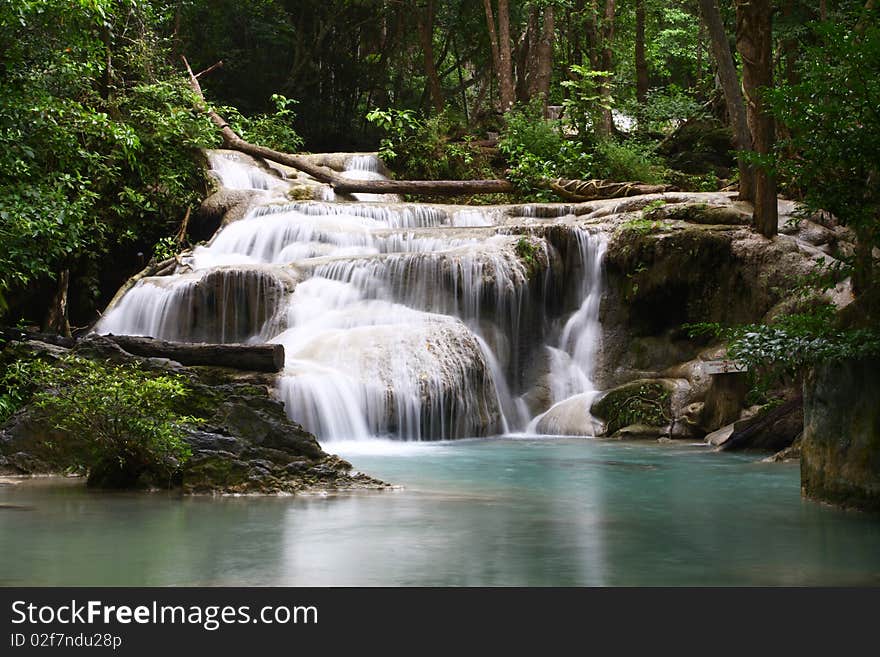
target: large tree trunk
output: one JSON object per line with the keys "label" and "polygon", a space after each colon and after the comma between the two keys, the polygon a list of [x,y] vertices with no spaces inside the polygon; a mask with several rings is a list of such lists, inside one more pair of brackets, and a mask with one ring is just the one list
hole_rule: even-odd
{"label": "large tree trunk", "polygon": [[[772,0],[736,0],[737,28],[737,48],[743,61],[743,86],[747,102],[748,123],[751,132],[754,151],[763,156],[771,153],[775,138],[774,122],[761,97],[762,90],[772,88]],[[767,238],[778,233],[776,186],[775,178],[766,166],[756,166],[755,171],[754,228]]]}
{"label": "large tree trunk", "polygon": [[495,75],[500,85],[501,70],[499,46],[498,38],[495,23],[494,13],[491,0],[483,0],[483,3],[486,16],[488,34],[490,43],[490,52],[493,64]]}
{"label": "large tree trunk", "polygon": [[483,0],[487,23],[492,59],[499,85],[500,107],[502,112],[508,111],[515,101],[515,90],[513,80],[513,65],[511,53],[509,13],[509,7],[508,0],[498,0],[497,22],[498,26],[496,30],[496,21],[491,0]]}
{"label": "large tree trunk", "polygon": [[636,95],[638,103],[643,104],[646,102],[649,82],[645,50],[645,0],[636,0],[636,18],[635,51],[636,89]]}
{"label": "large tree trunk", "polygon": [[434,0],[428,0],[419,21],[419,34],[423,52],[424,68],[433,108],[439,113],[444,109],[444,98],[441,84],[434,61],[433,38],[433,33],[435,18]]}
{"label": "large tree trunk", "polygon": [[611,93],[610,78],[613,68],[613,44],[615,25],[615,0],[605,0],[605,6],[602,21],[601,35],[602,44],[600,60],[602,69],[607,74],[600,85],[599,90],[602,102],[600,133],[607,137],[612,135],[614,127],[611,106]]}
{"label": "large tree trunk", "polygon": [[499,83],[502,111],[506,112],[512,107],[515,101],[515,91],[513,79],[513,67],[510,36],[510,17],[508,0],[498,0],[498,12],[499,70]]}
{"label": "large tree trunk", "polygon": [[545,108],[549,99],[549,93],[552,75],[554,48],[555,24],[554,7],[550,5],[544,8],[543,17],[543,23],[540,37],[534,49],[533,63],[531,67],[532,74],[529,88],[531,97],[542,96]]}
{"label": "large tree trunk", "polygon": [[754,171],[741,155],[752,149],[752,140],[744,101],[728,38],[716,0],[699,0],[704,22],[709,34],[710,42],[733,131],[735,148],[739,153],[738,161],[740,174],[739,189],[740,200],[752,201],[755,197]]}
{"label": "large tree trunk", "polygon": [[148,337],[107,335],[106,338],[114,342],[130,354],[146,357],[158,357],[171,359],[185,365],[204,365],[232,368],[260,372],[278,372],[284,367],[284,347],[279,344],[259,344],[255,345],[235,344],[212,344],[171,342]]}

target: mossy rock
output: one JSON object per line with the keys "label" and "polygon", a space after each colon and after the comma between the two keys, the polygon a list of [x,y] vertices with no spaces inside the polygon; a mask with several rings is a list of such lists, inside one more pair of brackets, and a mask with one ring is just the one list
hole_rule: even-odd
{"label": "mossy rock", "polygon": [[591,413],[606,422],[606,435],[613,435],[621,429],[631,425],[639,425],[651,427],[665,427],[670,423],[672,415],[671,404],[672,394],[675,389],[673,382],[661,379],[644,379],[631,382],[610,390],[594,401],[591,407]]}

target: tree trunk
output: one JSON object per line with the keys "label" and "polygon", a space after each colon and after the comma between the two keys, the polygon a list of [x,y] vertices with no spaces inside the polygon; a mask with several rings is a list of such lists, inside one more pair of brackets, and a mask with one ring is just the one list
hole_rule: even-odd
{"label": "tree trunk", "polygon": [[424,68],[431,99],[434,110],[439,113],[444,109],[444,98],[441,84],[434,61],[433,36],[435,17],[434,0],[428,0],[419,21],[419,34],[423,52]]}
{"label": "tree trunk", "polygon": [[514,186],[506,180],[421,180],[417,181],[395,180],[362,181],[351,179],[342,179],[332,184],[333,189],[339,193],[352,193],[403,194],[454,195],[508,193],[515,191]]}
{"label": "tree trunk", "polygon": [[508,0],[498,0],[498,11],[499,71],[499,86],[502,112],[506,112],[512,107],[515,101],[515,91],[513,79],[512,60],[510,36],[510,17]]}
{"label": "tree trunk", "polygon": [[755,185],[753,168],[743,160],[742,153],[752,149],[752,138],[750,133],[744,101],[728,38],[716,0],[699,0],[704,22],[708,31],[711,45],[734,136],[735,149],[739,152],[738,162],[740,174],[739,189],[739,199],[751,202],[755,197]]}
{"label": "tree trunk", "polygon": [[613,68],[613,52],[612,48],[614,35],[615,0],[605,0],[605,7],[602,22],[601,35],[602,33],[601,69],[607,73],[599,87],[602,104],[600,133],[607,137],[612,136],[614,127],[611,106],[611,93],[610,78]]}
{"label": "tree trunk", "polygon": [[[753,149],[757,154],[764,156],[771,154],[775,138],[775,131],[773,117],[766,108],[761,97],[762,90],[772,88],[772,0],[736,0],[737,29],[737,48],[743,61],[743,86],[747,102],[748,124],[752,135]],[[755,173],[754,228],[767,238],[776,235],[778,231],[776,184],[775,178],[766,166],[756,166]]]}
{"label": "tree trunk", "polygon": [[491,0],[483,0],[487,23],[487,27],[490,43],[490,52],[493,64],[493,68],[500,85],[501,73],[500,55],[499,50],[499,45],[495,22],[494,14]]}
{"label": "tree trunk", "polygon": [[532,86],[534,74],[534,54],[537,47],[538,19],[538,9],[537,5],[530,5],[527,22],[514,52],[515,88],[515,94],[518,101],[526,104],[532,96]]}
{"label": "tree trunk", "polygon": [[59,274],[57,288],[50,307],[47,314],[43,329],[47,333],[53,333],[67,337],[71,337],[71,329],[68,318],[68,294],[70,275],[69,269],[64,269]]}
{"label": "tree trunk", "polygon": [[532,67],[533,72],[530,89],[531,97],[542,96],[544,107],[548,104],[553,65],[555,29],[554,7],[550,5],[544,8],[543,17],[543,23],[540,38],[534,51],[534,63]]}
{"label": "tree trunk", "polygon": [[184,365],[203,365],[232,368],[260,372],[277,372],[284,368],[284,347],[279,344],[259,344],[255,345],[235,344],[212,344],[171,342],[147,337],[106,335],[105,337],[118,345],[127,352],[136,356],[168,358]]}
{"label": "tree trunk", "polygon": [[646,103],[649,83],[645,49],[645,0],[636,0],[636,22],[635,45],[636,93],[638,103],[642,104]]}

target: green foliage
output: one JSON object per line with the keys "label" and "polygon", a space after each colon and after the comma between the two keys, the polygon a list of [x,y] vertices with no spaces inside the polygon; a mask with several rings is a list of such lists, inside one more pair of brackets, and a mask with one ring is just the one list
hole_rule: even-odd
{"label": "green foliage", "polygon": [[23,360],[14,360],[9,363],[4,363],[4,368],[0,378],[0,425],[4,424],[7,420],[27,402],[33,392],[32,379],[32,362]]}
{"label": "green foliage", "polygon": [[4,375],[2,399],[7,409],[29,402],[61,437],[45,445],[59,461],[90,472],[90,482],[98,475],[103,483],[115,483],[121,486],[134,484],[140,476],[150,473],[170,482],[192,453],[184,440],[184,427],[201,420],[180,413],[178,409],[187,396],[187,387],[184,378],[173,375],[157,375],[143,370],[136,365],[117,365],[67,356],[55,365],[38,360],[14,362]]}
{"label": "green foliage", "polygon": [[538,249],[540,248],[536,243],[522,235],[515,245],[515,250],[518,256],[523,262],[528,272],[531,273],[537,269],[539,264],[538,257]]}
{"label": "green foliage", "polygon": [[[797,83],[783,85],[767,94],[773,112],[789,128],[789,137],[778,144],[776,167],[781,176],[802,193],[805,204],[812,210],[824,209],[833,213],[840,221],[853,227],[865,254],[880,244],[880,186],[877,178],[880,166],[880,78],[874,72],[880,69],[880,28],[874,15],[874,21],[867,15],[862,34],[843,23],[818,24],[813,31],[813,43],[808,44],[798,69]],[[871,268],[870,256],[855,263],[857,278]]]}
{"label": "green foliage", "polygon": [[155,4],[121,0],[14,2],[0,1],[0,34],[4,63],[0,71],[0,238],[5,246],[0,255],[0,296],[23,295],[28,288],[66,268],[93,288],[97,261],[118,245],[134,242],[152,243],[178,222],[186,207],[195,204],[205,176],[198,165],[196,148],[216,144],[215,131],[204,117],[194,113],[192,93],[177,73],[164,63],[165,43],[152,31],[160,10]]}
{"label": "green foliage", "polygon": [[153,250],[153,257],[156,261],[161,262],[169,259],[175,256],[180,251],[180,245],[174,237],[164,237],[155,244]]}
{"label": "green foliage", "polygon": [[604,179],[618,181],[636,181],[654,184],[665,182],[664,169],[654,153],[654,145],[632,139],[624,141],[610,139],[598,142],[595,148],[594,156],[595,162],[593,170],[594,177]]}
{"label": "green foliage", "polygon": [[635,424],[651,426],[664,426],[670,423],[672,419],[670,406],[671,395],[662,384],[645,382],[626,386],[610,392],[596,404],[596,411],[606,422],[607,432],[611,434],[624,427]]}
{"label": "green foliage", "polygon": [[463,179],[491,177],[492,173],[478,150],[470,144],[474,137],[466,135],[460,119],[453,112],[445,112],[426,118],[411,110],[387,109],[374,109],[366,115],[367,120],[382,130],[385,135],[380,144],[379,154],[382,160],[402,177],[412,179]]}
{"label": "green foliage", "polygon": [[781,383],[797,381],[808,367],[823,362],[880,355],[880,331],[873,329],[858,329],[842,330],[836,326],[834,308],[826,303],[811,312],[786,315],[772,325],[756,324],[728,327],[712,323],[686,325],[692,336],[710,335],[728,343],[728,356],[749,366],[756,392],[761,392]]}
{"label": "green foliage", "polygon": [[287,98],[280,94],[271,94],[271,100],[275,107],[275,113],[262,113],[249,116],[245,116],[234,107],[223,107],[218,110],[236,132],[246,140],[268,148],[284,152],[298,152],[304,142],[293,126],[296,116],[293,108],[299,103],[295,100]]}
{"label": "green foliage", "polygon": [[539,186],[542,181],[560,177],[577,179],[588,177],[592,166],[592,158],[581,146],[579,142],[568,139],[563,133],[560,121],[544,119],[542,103],[538,100],[528,105],[515,108],[505,115],[505,130],[499,142],[499,150],[505,157],[509,166],[507,177],[520,189],[528,193],[536,200],[555,200],[555,195]]}
{"label": "green foliage", "polygon": [[674,84],[668,86],[650,89],[645,104],[636,103],[634,99],[620,105],[623,113],[636,118],[638,130],[654,133],[668,134],[682,123],[689,119],[705,118],[709,115],[692,92]]}
{"label": "green foliage", "polygon": [[594,127],[602,121],[602,115],[605,110],[611,110],[615,104],[612,96],[603,96],[601,89],[602,85],[613,90],[613,83],[610,72],[592,70],[588,66],[572,65],[570,69],[573,78],[564,81],[560,84],[567,90],[567,95],[563,102],[564,112],[567,120],[584,142],[590,141],[595,131]]}

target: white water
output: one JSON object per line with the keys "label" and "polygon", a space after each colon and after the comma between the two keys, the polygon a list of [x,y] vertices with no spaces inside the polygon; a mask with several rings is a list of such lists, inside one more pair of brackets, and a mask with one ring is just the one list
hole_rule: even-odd
{"label": "white water", "polygon": [[[519,252],[522,237],[501,226],[512,216],[529,217],[529,225],[557,221],[567,208],[521,207],[515,214],[503,208],[460,208],[388,202],[387,196],[361,195],[358,202],[287,202],[283,195],[285,180],[232,156],[214,155],[211,159],[214,175],[228,188],[266,190],[243,219],[224,225],[208,244],[196,247],[173,276],[142,279],[95,327],[99,333],[146,335],[181,341],[224,342],[275,342],[285,346],[286,361],[276,389],[290,416],[323,440],[360,440],[378,437],[412,440],[443,439],[500,434],[535,426],[521,398],[531,384],[523,379],[522,366],[544,350],[550,351],[550,405],[594,392],[594,362],[601,329],[598,322],[604,237],[573,226],[569,229],[578,255],[576,271],[530,272],[531,263]],[[545,311],[549,276],[578,277],[578,297],[566,317],[550,318]],[[374,155],[349,158],[345,174],[363,179],[382,178]],[[538,259],[557,268],[561,260],[549,240],[531,237]]]}
{"label": "white water", "polygon": [[[602,293],[602,263],[607,243],[603,236],[576,229],[578,249],[582,266],[579,297],[582,304],[566,321],[557,344],[548,348],[550,364],[549,382],[550,395],[553,406],[546,412],[533,419],[528,428],[532,432],[537,431],[539,422],[562,403],[576,396],[589,408],[598,391],[594,379],[594,368],[601,341],[601,326],[599,322],[599,310]],[[595,436],[601,428],[600,422],[593,420],[589,429],[589,435]]]}

